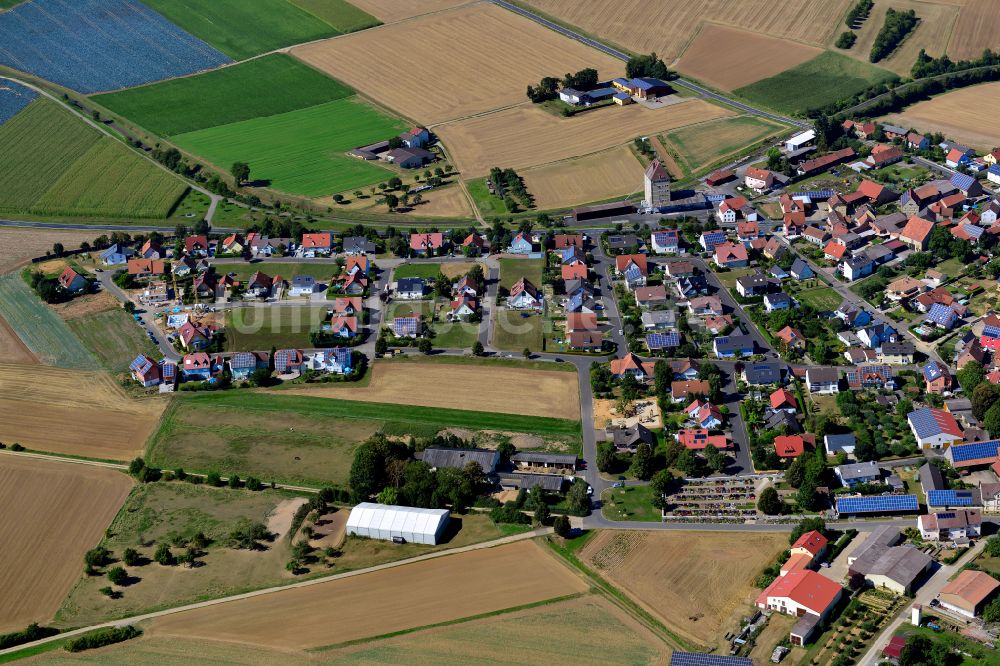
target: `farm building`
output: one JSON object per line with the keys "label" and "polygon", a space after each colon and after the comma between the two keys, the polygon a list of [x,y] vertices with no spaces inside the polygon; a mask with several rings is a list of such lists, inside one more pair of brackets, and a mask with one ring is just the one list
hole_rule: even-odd
{"label": "farm building", "polygon": [[968,617],[973,618],[981,612],[986,602],[1000,587],[1000,583],[986,573],[979,571],[965,570],[943,588],[940,593],[939,598],[941,605],[952,611]]}
{"label": "farm building", "polygon": [[346,530],[347,534],[382,540],[394,540],[401,539],[406,542],[430,545],[438,544],[449,522],[450,512],[444,509],[429,509],[367,503],[360,503],[352,509],[347,521]]}

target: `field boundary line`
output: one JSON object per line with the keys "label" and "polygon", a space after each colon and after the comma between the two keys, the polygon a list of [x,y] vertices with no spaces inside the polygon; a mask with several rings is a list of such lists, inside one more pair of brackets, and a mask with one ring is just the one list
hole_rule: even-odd
{"label": "field boundary line", "polygon": [[588,591],[563,595],[539,601],[486,612],[461,618],[405,629],[390,633],[305,649],[304,651],[310,653],[318,653],[331,651],[369,642],[386,640],[400,636],[437,628],[462,624],[488,618],[541,607],[588,596],[592,593]]}
{"label": "field boundary line", "polygon": [[357,576],[457,554],[496,547],[553,533],[553,527],[535,529],[525,533],[503,537],[494,540],[436,552],[356,570],[334,574],[309,580],[274,586],[240,594],[194,603],[154,612],[141,614],[74,629],[40,640],[1,650],[0,657],[17,652],[86,633],[97,629],[124,626],[188,611],[210,607],[285,591],[317,585]]}

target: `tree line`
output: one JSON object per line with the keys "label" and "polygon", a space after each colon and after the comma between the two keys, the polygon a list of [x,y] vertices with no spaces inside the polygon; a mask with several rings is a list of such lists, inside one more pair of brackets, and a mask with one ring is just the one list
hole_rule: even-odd
{"label": "tree line", "polygon": [[875,64],[893,52],[906,37],[916,26],[919,20],[914,10],[897,10],[890,8],[887,11],[884,24],[874,41],[870,55],[870,61]]}
{"label": "tree line", "polygon": [[845,18],[845,23],[848,28],[855,28],[868,17],[874,5],[874,0],[858,0],[849,11]]}
{"label": "tree line", "polygon": [[548,76],[542,78],[537,86],[527,85],[526,96],[534,103],[539,103],[557,98],[559,88],[572,88],[582,91],[587,91],[596,88],[598,81],[598,71],[592,68],[585,68],[573,74],[568,73],[562,78]]}
{"label": "tree line", "polygon": [[953,61],[945,54],[938,58],[934,58],[921,49],[911,71],[911,76],[915,79],[923,78],[958,72],[965,70],[983,67],[988,67],[1000,65],[1000,55],[987,48],[977,60],[969,60]]}
{"label": "tree line", "polygon": [[630,57],[626,65],[626,76],[630,78],[639,78],[646,77],[660,79],[666,81],[676,77],[676,75],[671,72],[662,59],[654,52],[648,55],[635,55]]}
{"label": "tree line", "polygon": [[519,205],[528,208],[532,207],[534,202],[524,183],[523,178],[512,168],[503,169],[495,166],[491,168],[487,178],[494,195],[504,200],[510,212],[516,212]]}

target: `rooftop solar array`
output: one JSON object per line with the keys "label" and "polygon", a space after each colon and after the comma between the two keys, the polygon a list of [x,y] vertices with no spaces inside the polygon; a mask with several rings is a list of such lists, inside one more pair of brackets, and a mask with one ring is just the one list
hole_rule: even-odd
{"label": "rooftop solar array", "polygon": [[965,506],[973,506],[975,503],[973,493],[967,490],[930,490],[927,494],[927,506],[932,507]]}
{"label": "rooftop solar array", "polygon": [[393,324],[393,329],[396,335],[416,334],[417,330],[418,320],[413,317],[399,317],[394,319]]}
{"label": "rooftop solar array", "polygon": [[868,513],[882,513],[914,511],[918,511],[918,501],[916,495],[877,495],[873,496],[853,497],[841,497],[836,500],[837,513],[857,514]]}
{"label": "rooftop solar array", "polygon": [[712,654],[701,654],[695,653],[673,652],[671,656],[670,666],[752,666],[753,663],[751,659],[742,657]]}
{"label": "rooftop solar array", "polygon": [[957,315],[952,309],[939,303],[934,303],[927,314],[926,320],[942,326],[947,326],[953,323]]}
{"label": "rooftop solar array", "polygon": [[932,381],[938,378],[942,375],[942,370],[940,365],[932,361],[924,366],[922,369],[925,379]]}
{"label": "rooftop solar array", "polygon": [[134,373],[138,372],[142,374],[148,371],[153,366],[154,362],[145,355],[139,355],[130,365],[129,370]]}
{"label": "rooftop solar array", "polygon": [[960,462],[995,457],[998,455],[998,446],[1000,446],[1000,440],[992,440],[988,441],[972,443],[952,446],[949,450],[949,455],[954,462]]}
{"label": "rooftop solar array", "polygon": [[[930,437],[946,432],[938,418],[936,411],[926,407],[914,411],[908,414],[908,419],[917,436],[921,438]],[[945,416],[941,416],[941,420],[946,422],[950,427],[953,418],[949,419]],[[951,434],[960,435],[959,431]]]}
{"label": "rooftop solar array", "polygon": [[658,349],[678,347],[680,344],[680,335],[676,332],[671,332],[667,333],[654,333],[646,335],[647,343],[650,349]]}

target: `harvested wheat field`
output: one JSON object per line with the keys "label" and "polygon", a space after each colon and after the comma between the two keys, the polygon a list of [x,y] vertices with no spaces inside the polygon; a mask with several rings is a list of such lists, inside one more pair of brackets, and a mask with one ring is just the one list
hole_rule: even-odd
{"label": "harvested wheat field", "polygon": [[739,27],[751,33],[759,33],[815,45],[823,45],[834,32],[843,28],[842,18],[854,0],[763,0],[756,2],[741,0],[697,0],[657,2],[645,0],[526,0],[529,4],[552,16],[578,27],[598,37],[636,52],[648,53],[654,51],[668,63],[680,55],[703,22],[712,22]]}
{"label": "harvested wheat field", "polygon": [[675,66],[678,71],[722,90],[730,91],[769,77],[810,60],[821,53],[823,49],[740,29],[706,23]]}
{"label": "harvested wheat field", "polygon": [[281,393],[372,402],[443,408],[454,408],[461,405],[480,411],[550,417],[576,420],[580,418],[577,374],[558,371],[542,371],[492,366],[408,362],[404,363],[374,363],[369,385],[360,387],[321,385],[290,389]]}
{"label": "harvested wheat field", "polygon": [[3,454],[0,458],[0,506],[4,507],[4,536],[0,545],[0,634],[20,629],[32,622],[44,623],[49,621],[81,572],[84,552],[96,545],[129,493],[132,483],[126,474],[109,469]]}
{"label": "harvested wheat field", "polygon": [[[835,37],[830,40],[831,50],[851,56],[864,62],[869,62],[869,57],[874,40],[884,24],[886,14],[889,7],[901,11],[914,10],[920,19],[917,27],[891,55],[875,65],[890,70],[904,77],[909,77],[911,69],[920,50],[924,49],[931,56],[938,57],[945,53],[961,8],[953,4],[942,4],[920,0],[894,0],[890,3],[876,2],[869,17],[857,32],[857,41],[851,49],[845,50],[833,48]],[[978,57],[982,52],[982,46],[974,56]]]}
{"label": "harvested wheat field", "polygon": [[467,196],[458,184],[453,186],[422,192],[422,202],[415,205],[411,203],[409,207],[401,210],[402,214],[421,217],[470,217],[474,214]]}
{"label": "harvested wheat field", "polygon": [[0,363],[21,364],[38,364],[38,359],[10,327],[8,323],[0,316]]}
{"label": "harvested wheat field", "polygon": [[27,448],[71,455],[125,461],[141,453],[147,439],[156,426],[167,403],[165,399],[157,398],[134,400],[125,395],[110,376],[102,373],[59,369],[50,367],[0,364],[0,433],[7,444],[18,442]]}
{"label": "harvested wheat field", "polygon": [[522,172],[526,187],[534,198],[536,207],[541,210],[573,206],[630,194],[642,188],[643,168],[628,146],[622,146],[611,150],[571,160],[551,164]]}
{"label": "harvested wheat field", "polygon": [[1000,30],[1000,14],[997,10],[996,0],[967,0],[961,10],[953,31],[950,32],[951,39],[948,45],[948,54],[954,60],[979,58],[985,48],[997,49],[997,35]]}
{"label": "harvested wheat field", "polygon": [[384,23],[389,23],[469,3],[470,0],[352,0],[352,4],[374,16]]}
{"label": "harvested wheat field", "polygon": [[384,26],[293,49],[291,53],[313,66],[345,82],[384,105],[420,122],[430,125],[526,101],[525,89],[528,84],[537,84],[541,77],[573,72],[592,66],[606,79],[622,75],[624,64],[607,55],[549,30],[523,17],[489,3],[483,3]]}
{"label": "harvested wheat field", "polygon": [[26,263],[32,258],[44,256],[47,252],[51,252],[54,243],[62,243],[66,249],[78,248],[83,241],[91,242],[102,232],[96,231],[73,231],[9,228],[0,228],[0,274],[8,272]]}
{"label": "harvested wheat field", "polygon": [[598,152],[630,142],[637,136],[657,133],[716,118],[735,115],[730,111],[698,99],[683,102],[654,110],[635,105],[602,109],[566,118],[557,117],[529,104],[436,127],[435,132],[450,148],[456,165],[466,179],[485,175],[495,165],[520,169]]}
{"label": "harvested wheat field", "polygon": [[154,620],[149,631],[155,635],[172,635],[195,639],[204,638],[271,647],[305,649],[333,645],[518,606],[585,591],[587,583],[532,541],[521,541],[513,544],[457,554],[210,607],[179,613]]}
{"label": "harvested wheat field", "polygon": [[884,118],[889,122],[913,127],[922,132],[939,132],[956,141],[986,151],[1000,144],[1000,115],[994,111],[1000,104],[1000,83],[989,83],[952,91],[915,105],[900,114],[894,114]]}
{"label": "harvested wheat field", "polygon": [[[787,547],[787,534],[742,533],[738,539],[727,533],[699,532],[674,533],[627,531],[605,531],[597,534],[582,550],[581,557],[598,572],[622,588],[645,607],[663,619],[667,626],[683,636],[703,645],[714,644],[719,636],[732,628],[733,617],[758,591],[751,585],[756,576]],[[699,584],[691,585],[692,571],[698,571]]]}

